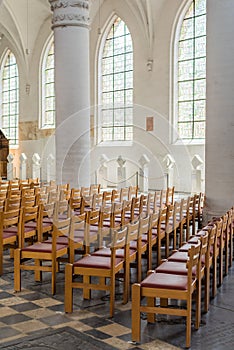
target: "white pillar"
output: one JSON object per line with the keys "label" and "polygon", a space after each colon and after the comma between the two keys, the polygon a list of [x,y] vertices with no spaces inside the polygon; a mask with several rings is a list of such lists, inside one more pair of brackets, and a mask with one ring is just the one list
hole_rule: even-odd
{"label": "white pillar", "polygon": [[173,157],[169,154],[168,154],[164,157],[163,161],[165,169],[165,173],[166,177],[165,182],[165,187],[173,187],[174,185],[174,171],[175,161]]}
{"label": "white pillar", "polygon": [[204,163],[202,159],[199,155],[195,154],[191,161],[193,169],[192,172],[192,191],[193,193],[197,193],[201,192],[201,170],[200,168],[203,164]]}
{"label": "white pillar", "polygon": [[27,179],[27,155],[26,157],[25,153],[21,153],[20,158],[19,156],[20,162],[20,179],[23,180]]}
{"label": "white pillar", "polygon": [[108,158],[105,154],[102,154],[99,159],[100,165],[99,169],[98,170],[97,183],[100,183],[102,188],[106,188],[108,184],[106,180],[107,178],[108,180],[108,168],[106,164],[109,159]]}
{"label": "white pillar", "polygon": [[149,180],[148,182],[149,170],[149,163],[150,161],[147,155],[143,154],[139,160],[140,168],[139,175],[139,186],[140,190],[144,192],[148,192],[148,187]]}
{"label": "white pillar", "polygon": [[54,163],[55,159],[53,155],[54,154],[49,154],[48,158],[47,156],[46,171],[46,181],[49,182],[52,180],[55,180],[55,174],[54,172],[55,168],[54,170],[55,165]]}
{"label": "white pillar", "polygon": [[118,165],[119,165],[117,169],[117,174],[118,188],[121,188],[126,187],[126,169],[124,165],[125,165],[126,160],[123,159],[121,155],[120,155],[117,160]]}
{"label": "white pillar", "polygon": [[32,178],[34,179],[38,178],[40,181],[40,174],[41,168],[40,161],[40,157],[38,153],[34,153],[32,157]]}
{"label": "white pillar", "polygon": [[90,162],[89,158],[90,142],[90,98],[89,85],[90,81],[89,64],[89,28],[88,24],[89,16],[89,0],[49,0],[53,14],[52,27],[54,31],[55,55],[55,84],[56,106],[56,177],[57,183],[69,183],[73,187],[89,186],[90,182]]}
{"label": "white pillar", "polygon": [[7,162],[8,160],[7,167],[7,180],[12,180],[14,178],[13,171],[13,162],[14,158],[13,154],[9,153],[7,157]]}
{"label": "white pillar", "polygon": [[233,62],[234,52],[234,42],[233,38],[234,28],[234,4],[233,0],[217,1],[211,0],[207,0],[207,97],[206,136],[205,159],[206,163],[205,184],[206,199],[205,218],[208,219],[212,216],[224,214],[226,210],[232,207],[234,202],[233,198],[234,188],[234,140],[233,136],[234,132],[234,100],[233,96],[234,86],[234,66]]}

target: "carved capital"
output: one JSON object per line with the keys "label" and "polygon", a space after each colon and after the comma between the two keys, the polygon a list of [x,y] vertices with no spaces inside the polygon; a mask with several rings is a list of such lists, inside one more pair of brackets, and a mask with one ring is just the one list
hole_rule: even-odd
{"label": "carved capital", "polygon": [[89,0],[49,0],[51,5],[51,9],[53,12],[52,24],[52,28],[60,26],[78,26],[89,27]]}

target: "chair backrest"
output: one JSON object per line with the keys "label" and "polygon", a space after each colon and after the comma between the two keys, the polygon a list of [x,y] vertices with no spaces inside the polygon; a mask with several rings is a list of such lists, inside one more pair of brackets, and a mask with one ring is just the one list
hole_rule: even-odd
{"label": "chair backrest", "polygon": [[52,241],[52,250],[54,253],[54,255],[56,251],[57,239],[59,237],[64,236],[68,238],[68,242],[69,241],[71,225],[71,219],[69,216],[69,218],[62,220],[55,221],[53,222]]}
{"label": "chair backrest", "polygon": [[111,204],[112,200],[112,192],[108,191],[104,191],[103,193],[103,197],[102,201],[103,205],[108,204],[106,203]]}
{"label": "chair backrest", "polygon": [[129,188],[125,187],[127,188],[121,188],[120,193],[120,202],[124,202],[122,201],[127,200],[129,199]]}
{"label": "chair backrest", "polygon": [[146,217],[140,218],[139,223],[139,234],[140,238],[143,234],[148,234],[150,226],[150,217],[148,214]]}
{"label": "chair backrest", "polygon": [[162,206],[166,204],[167,198],[167,191],[168,190],[164,189],[160,191],[160,208],[164,207]]}
{"label": "chair backrest", "polygon": [[95,194],[99,194],[100,192],[101,185],[99,184],[91,184],[90,187],[90,195],[93,195],[95,192]]}
{"label": "chair backrest", "polygon": [[8,211],[12,210],[19,209],[21,205],[21,197],[19,196],[14,196],[16,197],[11,197],[6,199],[5,202],[5,204],[4,211]]}
{"label": "chair backrest", "polygon": [[[19,232],[19,248],[24,247],[25,241],[27,238],[36,237],[36,240],[37,239],[41,237],[41,233],[37,231],[40,230],[39,215],[39,206],[31,206],[29,207],[21,207],[20,215]],[[35,222],[35,226],[28,229],[27,230],[25,224],[26,224],[30,222]],[[37,236],[38,233],[38,237],[35,236]]]}
{"label": "chair backrest", "polygon": [[138,197],[138,186],[129,186],[128,199],[129,200],[130,200],[134,197]]}
{"label": "chair backrest", "polygon": [[71,217],[71,215],[72,211],[70,206],[68,200],[63,200],[59,201],[59,200],[55,202],[54,220],[64,219],[67,218]]}
{"label": "chair backrest", "polygon": [[158,211],[151,214],[150,217],[149,223],[149,227],[152,231],[153,228],[157,228],[159,220],[160,215],[160,211],[158,209]]}
{"label": "chair backrest", "polygon": [[166,204],[168,205],[170,204],[174,204],[174,188],[175,190],[174,185],[173,187],[169,187],[167,188],[166,197]]}
{"label": "chair backrest", "polygon": [[81,196],[89,196],[90,194],[90,187],[81,187]]}
{"label": "chair backrest", "polygon": [[35,206],[36,202],[36,196],[34,195],[24,195],[26,196],[22,196],[21,199],[21,206],[24,207],[28,207],[33,206],[31,207]]}
{"label": "chair backrest", "polygon": [[3,229],[12,226],[18,226],[20,219],[20,209],[18,208],[13,210],[2,212],[0,212],[0,238],[1,240],[2,236]]}
{"label": "chair backrest", "polygon": [[198,244],[194,245],[192,245],[188,252],[188,260],[186,265],[188,270],[188,293],[191,293],[192,291],[193,286],[196,282],[193,275],[194,267],[196,267],[196,279],[200,278],[199,277],[199,273],[198,271],[199,267],[200,255],[201,246],[201,242],[199,240]]}

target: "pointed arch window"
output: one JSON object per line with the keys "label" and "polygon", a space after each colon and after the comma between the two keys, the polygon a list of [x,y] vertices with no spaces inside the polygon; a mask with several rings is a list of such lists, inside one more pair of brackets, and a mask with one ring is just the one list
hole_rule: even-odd
{"label": "pointed arch window", "polygon": [[9,146],[17,146],[19,139],[18,135],[19,111],[19,81],[18,68],[15,56],[11,51],[8,51],[5,59],[3,60],[1,81],[2,83],[2,107],[1,105],[2,113],[2,123],[1,127],[4,134],[9,140]]}
{"label": "pointed arch window", "polygon": [[42,67],[42,104],[41,127],[43,128],[55,128],[55,99],[54,76],[54,42],[55,41],[51,40],[48,45],[44,55]]}
{"label": "pointed arch window", "polygon": [[107,36],[102,54],[101,95],[101,108],[102,130],[102,141],[130,141],[133,137],[133,48],[131,35],[125,23],[118,17],[115,20]]}
{"label": "pointed arch window", "polygon": [[184,17],[180,32],[178,47],[178,72],[178,90],[177,110],[178,120],[177,127],[179,136],[181,139],[188,140],[205,139],[205,133],[206,101],[206,0],[192,0],[190,5]]}

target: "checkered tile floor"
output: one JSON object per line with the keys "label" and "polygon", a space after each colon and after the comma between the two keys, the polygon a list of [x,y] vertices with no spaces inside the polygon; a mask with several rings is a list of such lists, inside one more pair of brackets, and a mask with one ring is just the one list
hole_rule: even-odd
{"label": "checkered tile floor", "polygon": [[[64,270],[57,274],[57,292],[55,296],[51,296],[50,274],[44,274],[42,283],[34,282],[33,273],[28,271],[22,272],[22,289],[21,293],[15,293],[13,287],[13,261],[7,253],[4,257],[4,273],[0,278],[0,349],[11,341],[23,339],[27,336],[42,334],[45,330],[52,331],[69,327],[73,330],[77,330],[116,349],[140,349],[171,350],[185,347],[185,322],[180,320],[171,320],[159,317],[156,324],[147,324],[143,314],[141,328],[141,344],[131,344],[131,302],[125,305],[122,304],[122,284],[117,285],[116,293],[115,314],[113,318],[109,318],[109,299],[103,292],[92,292],[92,299],[88,301],[83,301],[81,290],[74,290],[74,312],[70,314],[64,314]],[[219,290],[217,296],[211,303],[210,310],[206,315],[202,315],[202,325],[197,333],[192,326],[192,350],[199,350],[205,348],[211,350],[233,350],[234,338],[234,323],[233,319],[234,305],[233,291],[234,287],[234,267],[229,271],[229,275],[225,277],[223,286]],[[90,345],[88,350],[93,350]]]}
{"label": "checkered tile floor", "polygon": [[0,279],[0,347],[11,341],[35,334],[46,329],[52,330],[67,327],[77,330],[97,339],[115,348],[120,349],[176,349],[176,347],[158,340],[152,340],[151,335],[146,335],[140,345],[131,344],[131,301],[126,305],[122,305],[122,295],[117,292],[116,309],[115,318],[109,319],[109,305],[108,298],[102,293],[102,298],[100,298],[100,292],[92,293],[92,301],[83,301],[80,290],[75,290],[74,295],[74,312],[71,314],[65,314],[63,301],[64,295],[64,271],[58,274],[57,288],[58,292],[53,298],[50,293],[51,288],[49,273],[44,279],[42,283],[38,283],[34,282],[33,272],[22,272],[22,292],[15,293],[13,287],[13,260],[9,259],[9,255],[4,255],[4,273]]}

